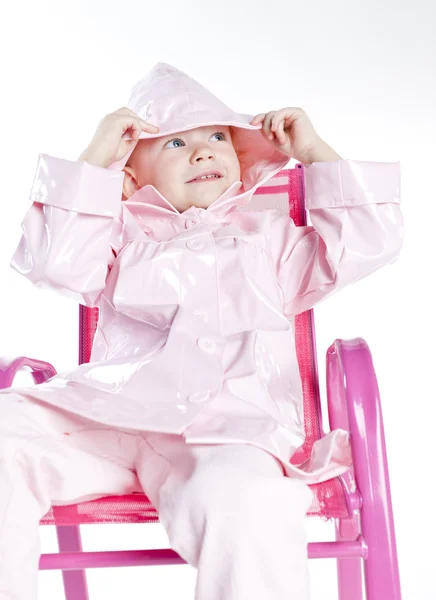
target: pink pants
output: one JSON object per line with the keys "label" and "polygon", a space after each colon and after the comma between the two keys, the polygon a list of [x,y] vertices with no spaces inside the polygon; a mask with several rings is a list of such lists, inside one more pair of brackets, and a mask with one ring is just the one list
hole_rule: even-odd
{"label": "pink pants", "polygon": [[143,490],[157,509],[172,548],[198,571],[195,600],[309,600],[309,586],[305,516],[312,497],[310,489],[300,481],[285,477],[279,462],[269,453],[250,445],[187,445],[183,436],[114,429],[68,413],[12,392],[0,395],[0,600],[36,600],[39,557],[40,553],[39,522],[52,505],[70,504],[107,495],[121,495]]}

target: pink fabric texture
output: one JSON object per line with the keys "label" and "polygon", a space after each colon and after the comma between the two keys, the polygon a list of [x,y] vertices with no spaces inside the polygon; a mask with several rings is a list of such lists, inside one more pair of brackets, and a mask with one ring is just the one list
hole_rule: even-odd
{"label": "pink fabric texture", "polygon": [[303,400],[292,319],[334,293],[396,259],[402,246],[403,229],[400,205],[400,164],[345,160],[305,166],[306,203],[312,225],[297,228],[292,220],[274,210],[244,212],[256,189],[286,165],[288,159],[264,140],[258,129],[249,125],[250,118],[232,111],[196,82],[175,68],[161,63],[134,88],[128,107],[160,127],[159,135],[212,123],[232,125],[236,130],[235,143],[241,154],[242,178],[206,209],[193,207],[181,214],[151,186],[144,186],[127,201],[121,202],[124,160],[107,169],[41,154],[30,194],[32,202],[23,220],[23,234],[10,265],[37,286],[48,287],[87,306],[99,306],[100,315],[90,363],[59,374],[37,387],[13,390],[97,423],[128,430],[182,435],[188,444],[250,444],[266,451],[281,462],[285,474],[312,484],[343,474],[352,464],[347,432],[338,428],[314,444],[311,458],[297,465],[290,460],[304,441]]}
{"label": "pink fabric texture", "polygon": [[[180,436],[144,432],[132,434],[94,423],[13,392],[4,395],[0,404],[0,450],[2,461],[0,478],[0,600],[36,600],[40,544],[38,532],[39,520],[52,504],[63,505],[110,495],[122,495],[144,490],[156,507],[172,548],[192,566],[198,569],[196,596],[197,600],[238,600],[245,598],[309,599],[305,514],[311,499],[310,489],[299,481],[284,477],[280,462],[254,446],[190,445]],[[261,517],[266,508],[273,513],[267,520]]]}

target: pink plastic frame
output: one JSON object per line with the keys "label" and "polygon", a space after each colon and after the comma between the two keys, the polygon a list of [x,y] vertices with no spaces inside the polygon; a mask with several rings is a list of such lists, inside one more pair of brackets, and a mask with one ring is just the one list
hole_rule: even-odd
{"label": "pink plastic frame", "polygon": [[[400,585],[385,441],[378,386],[369,349],[362,337],[351,340],[336,340],[327,350],[327,389],[328,409],[331,429],[339,427],[349,430],[353,454],[354,474],[358,490],[347,489],[348,504],[355,514],[351,518],[337,520],[335,542],[309,543],[308,558],[338,558],[338,583],[340,600],[362,600],[361,557],[363,560],[367,600],[401,600]],[[69,589],[67,600],[89,600],[83,584],[83,569],[105,567],[184,564],[184,560],[172,550],[153,550],[90,552],[81,552],[79,527],[57,527],[61,554],[46,554],[41,556],[40,570],[62,569]],[[57,373],[50,363],[22,357],[9,360],[0,359],[0,388],[10,387],[17,372],[24,367],[29,367],[35,382],[39,383]],[[346,487],[354,478],[345,476],[342,481]]]}

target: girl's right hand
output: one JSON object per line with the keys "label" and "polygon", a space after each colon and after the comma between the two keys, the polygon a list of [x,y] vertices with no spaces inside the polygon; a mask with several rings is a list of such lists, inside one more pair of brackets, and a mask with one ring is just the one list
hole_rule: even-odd
{"label": "girl's right hand", "polygon": [[107,168],[110,164],[119,160],[126,156],[128,153],[137,142],[142,131],[153,134],[160,132],[158,127],[148,123],[137,116],[133,111],[126,107],[123,107],[107,115],[100,121],[93,138],[88,146],[80,156],[78,160],[85,161],[92,165]]}

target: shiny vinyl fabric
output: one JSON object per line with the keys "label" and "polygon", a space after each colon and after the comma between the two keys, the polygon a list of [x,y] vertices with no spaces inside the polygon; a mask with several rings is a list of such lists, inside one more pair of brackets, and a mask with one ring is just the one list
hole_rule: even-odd
{"label": "shiny vinyl fabric", "polygon": [[285,474],[311,484],[337,476],[350,468],[351,456],[347,432],[336,429],[315,443],[311,458],[303,464],[291,465],[290,458],[304,440],[303,401],[292,319],[334,293],[398,258],[403,239],[403,223],[400,205],[400,164],[349,160],[314,163],[305,167],[306,205],[312,225],[297,228],[291,219],[275,210],[245,211],[255,190],[285,166],[289,159],[264,139],[257,127],[250,126],[251,117],[234,113],[198,83],[173,67],[161,63],[133,89],[128,107],[161,129],[157,135],[141,134],[141,140],[210,124],[232,125],[233,140],[241,158],[241,179],[205,210],[194,206],[180,214],[153,186],[144,186],[126,201],[121,200],[124,166],[129,156],[105,169],[81,162],[40,155],[30,197],[32,203],[22,222],[23,234],[10,265],[37,286],[48,287],[87,306],[99,306],[100,316],[90,362],[62,373],[37,386],[13,390],[94,421],[123,429],[180,434],[191,444],[251,444],[267,451],[280,460]]}

